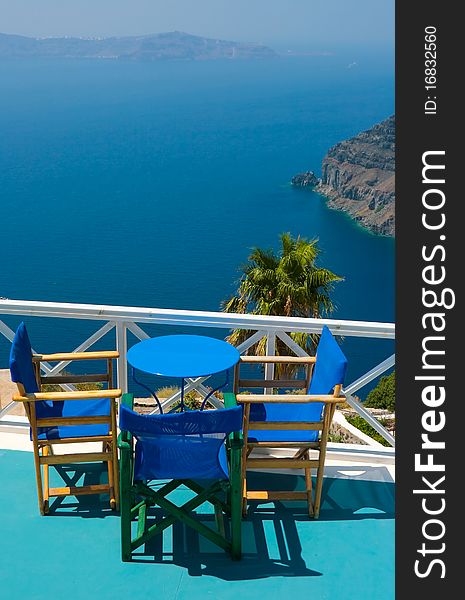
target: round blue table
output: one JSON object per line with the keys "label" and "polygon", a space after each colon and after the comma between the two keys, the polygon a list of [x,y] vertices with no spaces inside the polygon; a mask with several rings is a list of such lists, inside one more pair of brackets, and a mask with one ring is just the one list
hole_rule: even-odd
{"label": "round blue table", "polygon": [[209,376],[226,371],[226,380],[224,384],[213,390],[207,395],[202,404],[202,410],[207,400],[213,393],[227,384],[229,369],[239,362],[240,355],[237,349],[227,342],[206,336],[192,335],[166,335],[144,340],[131,347],[127,354],[127,359],[132,368],[134,381],[149,391],[156,401],[162,414],[161,404],[155,393],[135,378],[135,370],[158,376],[181,379],[181,410],[184,411],[184,393],[185,379]]}

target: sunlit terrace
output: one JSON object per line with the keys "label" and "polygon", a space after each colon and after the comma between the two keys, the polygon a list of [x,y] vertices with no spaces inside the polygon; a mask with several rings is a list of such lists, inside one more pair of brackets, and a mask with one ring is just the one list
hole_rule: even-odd
{"label": "sunlit terrace", "polygon": [[[394,324],[326,319],[307,319],[131,307],[0,300],[0,353],[2,370],[0,424],[0,501],[3,517],[1,572],[6,598],[40,598],[49,584],[74,599],[120,595],[127,592],[176,599],[199,596],[252,598],[264,593],[269,598],[317,596],[321,598],[393,598],[394,577],[394,436],[361,403],[357,396],[395,366],[391,355]],[[266,356],[275,356],[278,340],[286,345],[291,357],[309,358],[289,334],[296,332],[320,334],[326,324],[344,349],[363,348],[363,343],[376,340],[386,345],[386,357],[342,386],[343,401],[378,432],[387,445],[383,445],[361,433],[356,444],[328,441],[319,518],[310,517],[306,501],[281,499],[272,491],[284,489],[303,494],[308,484],[300,470],[281,468],[251,470],[246,483],[252,489],[270,489],[269,497],[250,501],[242,525],[242,558],[233,561],[227,552],[180,521],[134,551],[131,562],[121,562],[120,512],[110,509],[107,494],[50,497],[47,516],[42,516],[38,510],[28,418],[21,403],[12,400],[15,386],[8,380],[8,353],[18,325],[23,320],[29,328],[34,353],[100,350],[117,350],[115,385],[123,392],[132,392],[136,398],[135,411],[158,414],[161,410],[147,391],[148,378],[137,384],[128,362],[128,351],[139,341],[169,334],[197,334],[223,340],[231,329],[245,329],[249,336],[237,349],[242,356],[260,340],[266,341]],[[236,383],[233,376],[224,383],[220,376],[185,377],[181,387],[169,382],[171,392],[159,399],[164,414],[179,405],[182,394],[190,394],[212,409],[223,409],[224,392],[233,390]],[[99,463],[79,463],[50,468],[51,486],[102,485],[107,473]],[[265,457],[292,458],[293,449],[257,445],[250,455],[260,461]],[[51,380],[69,369],[69,361],[41,362],[42,378]],[[216,523],[212,506],[205,502],[196,509],[196,518],[208,526]],[[168,494],[177,505],[187,502],[193,489],[183,484]],[[261,377],[269,383],[275,377],[275,364],[265,363]],[[17,566],[25,553],[28,558],[27,576],[21,576]],[[252,392],[274,395],[287,390],[266,387]],[[149,517],[154,523],[159,517],[159,508],[151,507]],[[336,410],[333,421],[348,426],[342,414]],[[76,333],[89,332],[85,340],[75,344]],[[63,340],[59,348],[52,348],[49,337]],[[356,355],[346,350],[348,365]]]}

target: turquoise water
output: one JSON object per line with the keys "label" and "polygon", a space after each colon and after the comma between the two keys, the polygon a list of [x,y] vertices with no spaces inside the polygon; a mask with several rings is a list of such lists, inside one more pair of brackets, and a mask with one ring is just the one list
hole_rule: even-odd
{"label": "turquoise water", "polygon": [[[389,321],[394,319],[394,242],[365,232],[343,214],[328,209],[319,195],[289,186],[291,175],[310,168],[318,172],[324,155],[331,145],[364,129],[393,113],[393,74],[391,62],[372,58],[348,70],[345,57],[309,57],[256,62],[134,63],[76,61],[0,61],[0,168],[2,212],[0,295],[11,298],[215,310],[234,289],[239,269],[253,246],[277,246],[278,234],[284,231],[320,239],[323,264],[346,278],[335,290],[338,318]],[[72,348],[93,328],[85,323],[48,323],[48,330],[32,322],[35,346]],[[353,376],[388,354],[387,342],[349,343]]]}

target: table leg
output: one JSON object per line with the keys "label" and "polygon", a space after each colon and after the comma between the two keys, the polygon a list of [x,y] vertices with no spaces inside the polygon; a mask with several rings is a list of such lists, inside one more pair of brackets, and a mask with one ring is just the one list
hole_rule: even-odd
{"label": "table leg", "polygon": [[136,368],[132,367],[132,377],[135,383],[140,386],[144,388],[155,400],[158,406],[160,414],[163,414],[163,411],[160,400],[158,398],[155,393],[151,390],[145,385],[142,382],[138,381],[135,375],[135,369]]}
{"label": "table leg", "polygon": [[185,380],[183,377],[181,380],[181,401],[180,406],[181,412],[184,412],[184,394]]}
{"label": "table leg", "polygon": [[204,399],[202,403],[201,408],[200,410],[204,410],[206,403],[210,397],[211,397],[214,392],[218,391],[226,386],[229,382],[229,369],[228,371],[227,369],[226,374],[225,382],[214,389],[212,389]]}

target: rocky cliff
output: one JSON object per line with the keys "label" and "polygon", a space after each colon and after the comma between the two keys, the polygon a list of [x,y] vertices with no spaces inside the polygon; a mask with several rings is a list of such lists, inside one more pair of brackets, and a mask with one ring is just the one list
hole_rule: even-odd
{"label": "rocky cliff", "polygon": [[382,235],[393,236],[395,228],[395,117],[393,116],[350,139],[339,143],[329,150],[322,164],[322,176],[319,180],[312,171],[301,173],[293,177],[291,182],[294,186],[311,188],[327,197],[329,207],[347,212],[353,218],[372,231]]}
{"label": "rocky cliff", "polygon": [[315,189],[327,197],[329,206],[346,212],[363,225],[376,233],[393,236],[395,229],[395,117],[393,116],[350,139],[337,144],[329,150],[322,164],[322,177]]}

